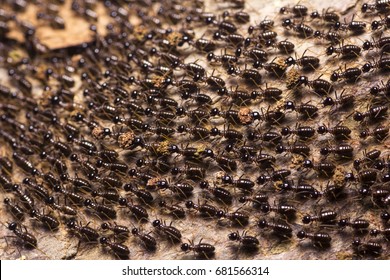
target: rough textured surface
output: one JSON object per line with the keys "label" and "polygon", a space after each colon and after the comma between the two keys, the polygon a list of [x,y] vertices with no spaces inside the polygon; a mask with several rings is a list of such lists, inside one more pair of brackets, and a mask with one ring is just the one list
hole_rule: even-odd
{"label": "rough textured surface", "polygon": [[[224,220],[202,219],[195,214],[188,213],[187,218],[174,220],[173,225],[182,231],[183,241],[193,240],[195,244],[201,239],[205,242],[212,244],[216,247],[215,259],[349,259],[356,258],[351,248],[351,229],[339,230],[332,228],[327,230],[333,238],[331,247],[326,249],[315,247],[307,240],[299,241],[294,234],[302,228],[301,219],[306,213],[314,213],[329,207],[325,199],[321,199],[317,202],[306,200],[297,201],[293,196],[286,200],[299,209],[296,219],[290,222],[294,235],[291,239],[280,239],[275,237],[268,231],[259,230],[255,222],[264,215],[269,221],[273,214],[265,215],[248,204],[242,207],[242,211],[251,213],[250,225],[244,229],[251,235],[258,236],[260,242],[259,251],[247,252],[239,247],[237,243],[228,241],[228,234],[237,230],[242,233],[243,228],[232,226]],[[6,237],[0,239],[0,259],[115,259],[114,255],[97,244],[80,241],[62,225],[58,232],[49,232],[36,227],[29,227],[38,239],[38,248],[31,250],[24,249],[11,235],[4,224],[12,220],[1,203],[0,216],[3,224],[0,228],[0,236]],[[331,73],[339,68],[344,69],[344,62],[333,56],[329,57],[324,54],[325,46],[317,43],[312,39],[300,39],[291,35],[292,31],[284,31],[280,25],[281,17],[278,13],[279,7],[297,4],[290,1],[272,1],[272,5],[267,1],[247,0],[245,11],[251,13],[251,24],[255,24],[265,18],[273,19],[278,25],[275,29],[280,40],[287,38],[295,43],[297,58],[304,53],[321,58],[321,69],[307,75],[311,81],[321,75],[328,80]],[[339,122],[353,129],[353,134],[348,143],[353,146],[355,155],[362,157],[363,150],[381,149],[384,156],[388,155],[389,140],[380,143],[372,140],[363,141],[359,140],[359,123],[355,122],[352,118],[335,108],[321,110],[321,115],[314,119],[304,120],[305,125],[316,127],[321,124],[333,126]],[[356,186],[350,185],[348,190],[351,194],[347,200],[342,200],[332,204],[331,208],[339,212],[339,217],[364,218],[370,221],[370,228],[382,228],[378,217],[382,210],[369,204],[362,204],[356,194]],[[89,39],[88,24],[78,18],[65,31],[51,33],[47,28],[39,29],[39,39],[52,49],[78,44]],[[132,238],[125,242],[131,251],[130,259],[191,259],[195,257],[192,253],[184,254],[178,245],[174,245],[164,239],[158,238],[158,249],[155,253],[146,252],[136,239]],[[370,75],[358,81],[358,86],[342,82],[337,84],[337,92],[353,93],[356,97],[355,110],[364,112],[372,101],[366,97],[368,89],[382,80],[383,76]],[[302,1],[298,4],[307,5],[310,11],[315,10],[321,11],[330,7],[339,12],[344,11],[347,22],[355,15],[355,20],[366,20],[358,13],[361,3],[353,0],[347,1],[322,1],[314,0],[309,2]],[[301,176],[314,184],[316,188],[321,190],[326,187],[327,180],[319,179],[314,171],[300,170],[292,175],[296,182]],[[309,103],[318,106],[322,106],[320,97],[305,89],[292,99],[298,104]],[[278,107],[298,92],[287,91],[285,80],[269,79],[267,86],[283,88],[284,92],[283,98],[271,106]],[[303,158],[299,156],[291,156],[287,153],[277,157],[278,165],[295,169],[301,165]],[[119,209],[117,223],[132,228],[136,221],[129,217],[128,210]],[[83,211],[78,218],[84,225],[91,221],[90,227],[98,228],[103,221]],[[240,165],[239,174],[234,174],[234,179],[242,176],[255,180],[258,174],[253,174],[253,168]],[[316,151],[330,142],[329,134],[317,138],[316,142],[310,142],[311,149]],[[223,1],[207,1],[207,11],[221,13],[225,4]],[[351,171],[351,161],[338,160],[331,156],[331,160],[337,163],[343,173]],[[148,210],[151,221],[162,216],[159,207],[151,206]],[[365,36],[347,38],[349,43],[362,44],[363,40],[370,37],[370,32]],[[348,67],[361,66],[369,57],[368,53],[359,60],[348,62]],[[254,104],[249,107],[259,112],[268,110],[269,104]],[[216,167],[209,172],[209,182],[218,182]],[[295,127],[295,112],[288,114],[287,126]],[[196,203],[204,194],[198,188],[192,200]],[[381,258],[389,259],[388,244],[383,243],[385,249]],[[145,233],[153,230],[150,222],[143,225]],[[73,21],[66,8],[63,13],[67,21]],[[271,184],[263,189],[273,192],[276,185]],[[207,62],[203,56],[196,62],[206,66]],[[195,61],[198,57],[188,56],[186,63]],[[207,30],[200,30],[196,37],[203,33],[210,37]],[[2,146],[2,155],[12,155]],[[313,161],[318,162],[318,153],[313,153]],[[106,17],[99,26],[101,30],[107,21]],[[160,194],[169,199],[169,192]],[[1,84],[6,83],[6,78],[0,78]],[[79,81],[74,88],[75,92],[80,86]],[[237,209],[240,205],[235,202],[233,209]],[[0,77],[5,77],[6,73],[2,70]],[[316,228],[315,222],[307,228]],[[284,143],[294,143],[293,138]],[[35,16],[26,14],[26,19]],[[262,127],[261,133],[266,132],[266,128]],[[134,155],[129,155],[131,159],[138,158]],[[25,221],[32,226],[34,221]],[[0,197],[9,196],[1,192]],[[80,91],[76,98],[82,98]],[[170,217],[165,215],[166,220],[171,221]],[[247,25],[243,25],[243,30],[247,30]],[[202,145],[201,141],[193,144]],[[279,196],[274,196],[276,203]],[[225,73],[214,73],[221,76]],[[36,90],[41,91],[38,84]],[[224,111],[229,108],[219,108]],[[218,125],[218,119],[213,125]],[[230,77],[223,77],[228,81]],[[239,192],[231,188],[232,192]],[[14,38],[18,39],[17,33]]]}

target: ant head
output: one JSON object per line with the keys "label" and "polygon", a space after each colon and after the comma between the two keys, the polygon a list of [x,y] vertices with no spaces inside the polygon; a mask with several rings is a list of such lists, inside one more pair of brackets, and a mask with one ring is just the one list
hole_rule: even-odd
{"label": "ant head", "polygon": [[311,13],[310,17],[313,19],[319,18],[320,16],[319,12],[317,11],[315,11]]}
{"label": "ant head", "polygon": [[239,238],[239,234],[236,232],[232,232],[234,233],[230,233],[228,236],[229,240],[234,241],[238,240]]}
{"label": "ant head", "polygon": [[70,159],[73,163],[74,162],[78,160],[78,158],[77,154],[74,154],[74,153],[70,155]]}
{"label": "ant head", "polygon": [[120,197],[118,200],[119,205],[124,206],[127,204],[127,199],[123,197]]}
{"label": "ant head", "polygon": [[[248,37],[246,38],[245,38],[244,42],[244,46],[247,47],[252,43],[252,39]],[[237,57],[240,57],[242,52],[241,48],[237,48],[235,53]],[[239,54],[239,55],[236,54],[240,53]]]}
{"label": "ant head", "polygon": [[246,197],[244,196],[243,196],[238,199],[239,203],[246,203],[247,201]]}
{"label": "ant head", "polygon": [[185,204],[186,208],[190,209],[193,208],[194,204],[192,201],[186,201]]}
{"label": "ant head", "polygon": [[[323,105],[326,106],[331,106],[335,104],[334,100],[332,100],[334,99],[330,97],[326,97],[323,102]],[[332,75],[333,77],[333,74]]]}
{"label": "ant head", "polygon": [[328,155],[330,151],[329,152],[329,148],[325,147],[320,149],[320,154],[323,155]]}
{"label": "ant head", "polygon": [[98,159],[96,162],[96,167],[101,168],[102,167],[104,162],[102,161],[104,160]]}
{"label": "ant head", "polygon": [[266,48],[267,47],[271,47],[274,43],[271,39],[267,39],[269,40],[266,40],[264,44]]}
{"label": "ant head", "polygon": [[301,85],[308,85],[309,81],[307,76],[300,76],[298,79],[298,83],[296,84]]}
{"label": "ant head", "polygon": [[185,91],[181,93],[181,98],[185,100],[189,99],[191,95],[188,91]]}
{"label": "ant head", "polygon": [[213,18],[211,17],[207,17],[205,20],[205,22],[207,25],[212,23],[213,22]]}
{"label": "ant head", "polygon": [[295,106],[293,101],[286,101],[284,107],[286,110],[295,110]]}
{"label": "ant head", "polygon": [[206,157],[214,157],[214,152],[210,149],[206,148],[208,149],[206,149],[201,153]]}
{"label": "ant head", "polygon": [[361,161],[362,160],[357,159],[355,161],[354,159],[353,165],[355,169],[358,169],[360,167]]}
{"label": "ant head", "polygon": [[128,171],[128,175],[131,176],[136,176],[137,174],[137,170],[135,169],[131,169]]}
{"label": "ant head", "polygon": [[328,55],[332,55],[333,54],[335,50],[333,46],[329,46],[326,50],[326,54]]}
{"label": "ant head", "polygon": [[338,226],[343,227],[347,226],[347,219],[340,219],[338,222]]}
{"label": "ant head", "polygon": [[359,134],[360,139],[361,138],[363,138],[363,139],[368,137],[369,133],[367,130],[365,130],[363,131]]}
{"label": "ant head", "polygon": [[284,127],[283,129],[282,127],[281,133],[283,136],[287,136],[291,134],[291,132],[290,128],[286,127]]}
{"label": "ant head", "polygon": [[358,112],[356,112],[353,117],[354,120],[357,121],[362,121],[364,119],[364,115],[362,113]]}
{"label": "ant head", "polygon": [[91,180],[95,179],[97,174],[96,174],[92,172],[90,173],[88,173],[87,176],[88,179]]}
{"label": "ant head", "polygon": [[177,167],[175,167],[171,169],[171,174],[174,175],[178,175],[180,171],[181,170]]}
{"label": "ant head", "polygon": [[251,114],[254,120],[260,120],[261,118],[261,114],[259,112],[255,111],[254,110]]}
{"label": "ant head", "polygon": [[[385,168],[385,163],[384,165],[383,161],[379,160],[375,162],[373,166],[375,169],[382,170]],[[385,174],[382,178],[383,183],[384,182],[387,182],[388,180],[389,174]]]}
{"label": "ant head", "polygon": [[17,227],[17,223],[13,222],[8,225],[8,229],[12,231],[16,229]]}
{"label": "ant head", "polygon": [[221,34],[220,32],[216,31],[213,35],[213,39],[216,40],[220,39],[222,35]]}
{"label": "ant head", "polygon": [[380,91],[379,87],[375,87],[377,86],[373,87],[370,89],[370,94],[375,95],[377,95]]}
{"label": "ant head", "polygon": [[312,168],[313,166],[313,164],[311,160],[307,159],[305,161],[304,159],[303,166],[305,168]]}
{"label": "ant head", "polygon": [[22,182],[24,183],[22,184],[30,184],[31,183],[31,179],[27,177],[25,178],[24,178]]}
{"label": "ant head", "polygon": [[155,227],[159,227],[161,225],[161,221],[157,219],[158,220],[154,220],[152,224],[154,228]]}
{"label": "ant head", "polygon": [[365,73],[369,72],[373,67],[371,63],[368,62],[364,64],[362,68],[362,71]]}
{"label": "ant head", "polygon": [[71,229],[75,228],[76,226],[76,221],[75,220],[71,220],[67,223],[67,227]]}
{"label": "ant head", "polygon": [[209,183],[206,181],[201,181],[199,184],[200,188],[203,189],[207,189],[209,187]]}
{"label": "ant head", "polygon": [[186,111],[183,107],[178,107],[176,110],[176,114],[179,116],[181,116],[185,115]]}
{"label": "ant head", "polygon": [[143,159],[138,159],[136,162],[136,166],[138,167],[142,167],[145,163],[145,160]]}
{"label": "ant head", "polygon": [[158,204],[160,207],[165,207],[167,204],[165,200],[161,200]]}
{"label": "ant head", "polygon": [[370,190],[368,188],[364,187],[365,188],[360,188],[358,191],[360,195],[364,196],[368,196],[370,194]]}
{"label": "ant head", "polygon": [[153,104],[153,103],[155,99],[155,97],[151,95],[150,95],[146,97],[146,99],[148,103],[149,104]]}
{"label": "ant head", "polygon": [[123,188],[124,188],[124,190],[128,192],[128,191],[132,191],[134,188],[134,186],[130,184],[125,184]]}
{"label": "ant head", "polygon": [[264,219],[262,219],[258,221],[257,226],[262,229],[266,228],[268,226],[268,222]]}
{"label": "ant head", "polygon": [[101,224],[101,229],[104,230],[104,231],[109,229],[110,227],[109,223],[105,223],[107,222]]}
{"label": "ant head", "polygon": [[327,132],[328,131],[326,127],[327,126],[321,125],[323,126],[319,126],[317,130],[317,131],[319,134],[323,134]]}
{"label": "ant head", "polygon": [[114,124],[118,124],[121,120],[122,119],[118,116],[115,116],[112,120]]}
{"label": "ant head", "polygon": [[302,239],[306,237],[307,235],[305,231],[302,230],[297,233],[297,238]]}
{"label": "ant head", "polygon": [[218,88],[217,93],[218,95],[222,96],[228,93],[228,91],[226,87],[220,87],[222,88]]}
{"label": "ant head", "polygon": [[12,190],[15,191],[19,190],[20,186],[21,185],[15,184],[12,186]]}
{"label": "ant head", "polygon": [[320,38],[322,35],[321,31],[317,30],[314,32],[314,37],[316,38]]}
{"label": "ant head", "polygon": [[[242,53],[242,49],[243,48],[239,47],[235,50],[235,55],[236,57],[240,57]],[[250,38],[246,38],[244,42],[244,43],[247,47],[249,45],[251,40]]]}
{"label": "ant head", "polygon": [[169,147],[169,151],[172,153],[178,153],[180,150],[178,146],[176,145],[170,145]]}
{"label": "ant head", "polygon": [[282,7],[279,11],[280,14],[285,14],[287,11],[287,7]]}
{"label": "ant head", "polygon": [[283,145],[279,144],[280,145],[277,145],[275,149],[276,153],[280,154],[284,152],[285,151],[285,147],[284,149]]}
{"label": "ant head", "polygon": [[302,219],[303,224],[309,224],[312,220],[310,215],[305,215]]}
{"label": "ant head", "polygon": [[372,30],[376,30],[381,26],[380,22],[375,20],[375,22],[374,20],[371,24],[371,28]]}
{"label": "ant head", "polygon": [[30,212],[30,216],[33,217],[37,214],[38,214],[38,211],[36,209],[32,209]]}
{"label": "ant head", "polygon": [[337,81],[339,78],[339,74],[337,72],[333,72],[331,76],[330,75],[330,80],[333,82]]}
{"label": "ant head", "polygon": [[149,108],[145,108],[144,113],[146,116],[151,116],[153,114],[153,110],[152,109],[148,107]]}
{"label": "ant head", "polygon": [[225,212],[223,210],[219,210],[218,212],[217,210],[216,216],[219,218],[221,218],[225,216]]}
{"label": "ant head", "polygon": [[55,198],[52,196],[51,196],[46,199],[46,203],[50,205],[55,203]]}
{"label": "ant head", "polygon": [[35,175],[39,174],[39,173],[38,169],[34,168],[33,168],[31,172],[31,175]]}
{"label": "ant head", "polygon": [[257,69],[258,68],[262,65],[261,61],[257,60],[253,63],[253,65],[252,66]]}
{"label": "ant head", "polygon": [[364,3],[361,8],[361,12],[364,13],[366,13],[368,9],[368,7],[369,7],[367,3]]}
{"label": "ant head", "polygon": [[270,205],[268,204],[262,204],[260,210],[264,213],[269,213],[270,211]]}
{"label": "ant head", "polygon": [[84,206],[88,207],[89,206],[92,204],[92,200],[90,199],[86,199],[84,202]]}
{"label": "ant head", "polygon": [[284,182],[280,184],[279,183],[277,187],[282,190],[290,190],[291,188],[291,187],[290,183],[286,182]]}
{"label": "ant head", "polygon": [[344,180],[347,181],[354,181],[355,179],[355,178],[354,174],[350,172],[351,173],[346,173],[344,177]]}
{"label": "ant head", "polygon": [[292,57],[291,56],[289,57],[285,60],[285,64],[289,66],[296,64],[296,60]]}
{"label": "ant head", "polygon": [[383,183],[388,182],[390,181],[390,174],[384,174],[382,177],[382,182],[385,182]]}
{"label": "ant head", "polygon": [[352,243],[353,248],[354,247],[359,247],[357,246],[361,245],[361,241],[360,238],[355,238]]}
{"label": "ant head", "polygon": [[221,179],[223,183],[232,183],[233,181],[232,177],[228,175],[226,175],[222,176],[222,179]]}
{"label": "ant head", "polygon": [[210,111],[210,115],[212,116],[216,116],[220,114],[220,110],[217,108],[212,108]]}
{"label": "ant head", "polygon": [[266,183],[267,179],[266,176],[262,175],[257,178],[257,182],[258,184],[262,184]]}
{"label": "ant head", "polygon": [[183,123],[181,126],[180,124],[177,128],[177,132],[182,133],[186,131],[186,127]]}
{"label": "ant head", "polygon": [[230,152],[234,150],[234,145],[233,144],[229,144],[225,147],[225,151]]}
{"label": "ant head", "polygon": [[322,194],[322,193],[316,190],[314,191],[310,194],[310,197],[313,199],[318,199]]}
{"label": "ant head", "polygon": [[363,46],[362,46],[364,50],[370,50],[368,49],[372,48],[372,43],[370,41],[366,40],[363,44]]}
{"label": "ant head", "polygon": [[261,96],[261,92],[257,91],[252,91],[251,94],[251,99],[255,100],[256,99],[260,96]]}
{"label": "ant head", "polygon": [[131,232],[133,235],[138,235],[139,233],[139,232],[138,228],[133,228]]}
{"label": "ant head", "polygon": [[254,32],[255,28],[254,26],[249,26],[248,29],[248,34],[252,34]]}
{"label": "ant head", "polygon": [[379,235],[381,231],[378,229],[372,229],[372,231],[371,229],[369,233],[371,236],[375,236],[375,237]]}
{"label": "ant head", "polygon": [[164,178],[163,180],[161,180],[157,181],[157,187],[163,189],[168,188],[169,186],[168,180],[167,182]]}
{"label": "ant head", "polygon": [[257,133],[254,131],[249,131],[247,134],[247,139],[251,141],[255,140],[257,137]]}
{"label": "ant head", "polygon": [[383,221],[387,221],[386,222],[390,220],[390,213],[389,213],[385,211],[386,212],[382,212],[380,215],[380,217]]}
{"label": "ant head", "polygon": [[213,60],[215,56],[214,53],[208,53],[207,58],[208,61],[212,61]]}
{"label": "ant head", "polygon": [[100,239],[100,243],[103,244],[107,244],[109,240],[108,239],[107,237],[101,237]]}
{"label": "ant head", "polygon": [[187,243],[183,243],[181,246],[181,250],[185,252],[186,252],[190,249],[190,245]]}
{"label": "ant head", "polygon": [[283,27],[291,27],[293,25],[293,21],[290,19],[285,19],[282,24]]}
{"label": "ant head", "polygon": [[98,196],[98,192],[99,191],[95,190],[91,193],[92,197],[94,197]]}

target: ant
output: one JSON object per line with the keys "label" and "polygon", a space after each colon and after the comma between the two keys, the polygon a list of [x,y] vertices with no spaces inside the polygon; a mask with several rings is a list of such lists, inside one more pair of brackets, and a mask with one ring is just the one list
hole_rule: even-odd
{"label": "ant", "polygon": [[247,235],[247,232],[245,231],[240,235],[238,231],[234,232],[233,232],[228,235],[229,240],[234,241],[238,241],[244,250],[248,250],[248,251],[257,249],[259,245],[259,241],[256,237]]}
{"label": "ant", "polygon": [[212,257],[215,253],[215,248],[213,245],[206,243],[202,243],[202,240],[204,239],[200,239],[199,243],[195,245],[194,245],[193,241],[189,241],[189,245],[188,243],[183,243],[181,246],[181,250],[185,252],[192,251],[198,255],[200,257],[204,257],[208,259],[208,258]]}
{"label": "ant", "polygon": [[100,240],[100,244],[105,247],[106,246],[110,247],[111,250],[120,258],[128,258],[130,251],[128,247],[124,245],[119,243],[111,242],[109,238],[105,237],[101,237]]}

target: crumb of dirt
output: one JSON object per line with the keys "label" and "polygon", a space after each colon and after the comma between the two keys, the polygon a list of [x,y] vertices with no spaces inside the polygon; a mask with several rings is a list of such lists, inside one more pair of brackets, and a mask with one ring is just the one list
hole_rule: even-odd
{"label": "crumb of dirt", "polygon": [[123,149],[130,147],[133,141],[135,136],[133,132],[129,131],[130,132],[122,133],[123,134],[119,135],[118,140],[119,147]]}
{"label": "crumb of dirt", "polygon": [[335,185],[340,186],[344,185],[345,184],[345,180],[344,176],[345,172],[344,168],[341,166],[337,166],[337,169],[336,167],[335,172],[333,178]]}
{"label": "crumb of dirt", "polygon": [[243,108],[242,107],[239,111],[239,116],[238,114],[239,119],[242,124],[251,124],[253,122],[253,118],[252,111],[247,107]]}
{"label": "crumb of dirt", "polygon": [[91,133],[94,138],[96,139],[100,139],[104,138],[104,129],[101,127],[96,127],[94,128],[93,128]]}

